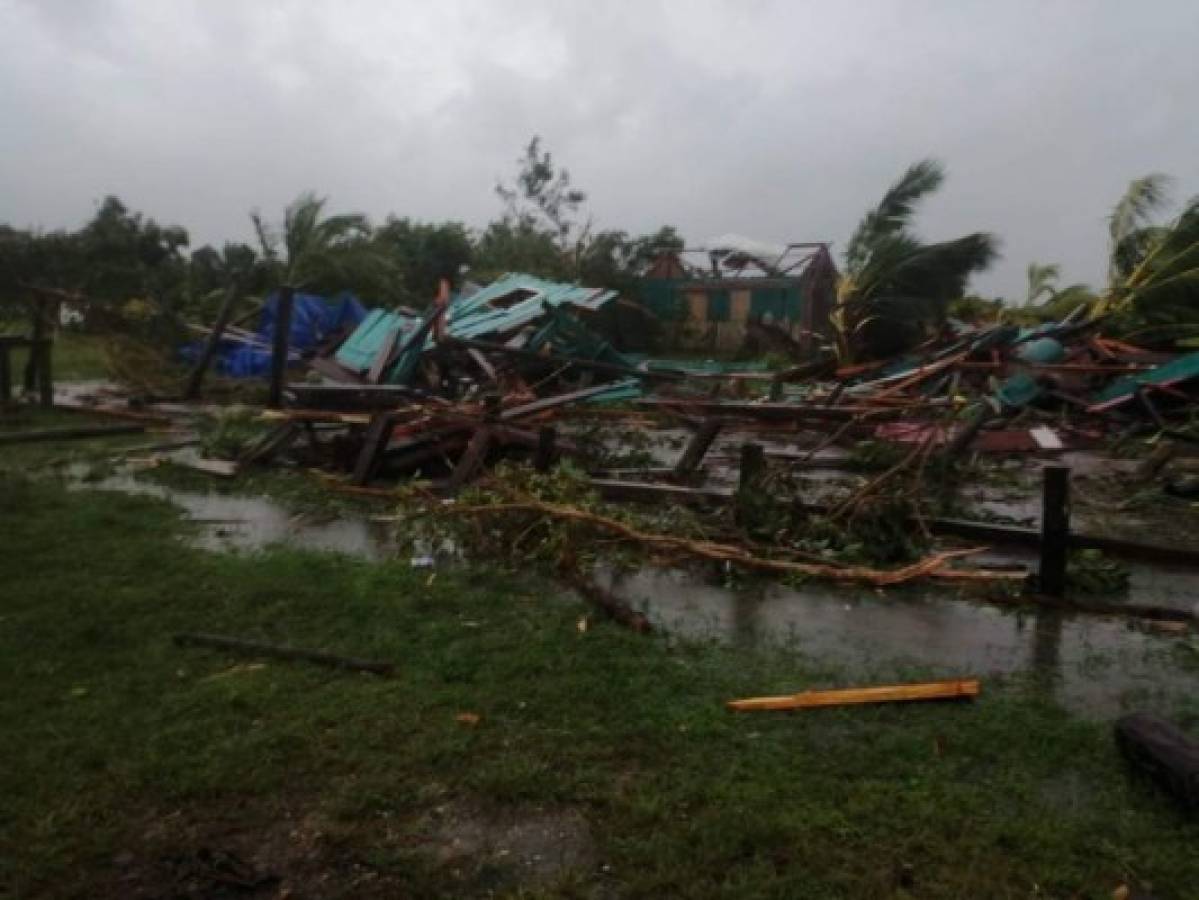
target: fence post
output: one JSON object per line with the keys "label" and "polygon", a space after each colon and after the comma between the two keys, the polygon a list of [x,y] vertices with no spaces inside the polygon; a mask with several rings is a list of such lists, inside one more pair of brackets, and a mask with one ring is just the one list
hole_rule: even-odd
{"label": "fence post", "polygon": [[1069,467],[1056,465],[1043,468],[1042,510],[1040,552],[1039,587],[1042,592],[1051,596],[1059,597],[1065,594],[1069,538],[1069,479],[1070,471]]}

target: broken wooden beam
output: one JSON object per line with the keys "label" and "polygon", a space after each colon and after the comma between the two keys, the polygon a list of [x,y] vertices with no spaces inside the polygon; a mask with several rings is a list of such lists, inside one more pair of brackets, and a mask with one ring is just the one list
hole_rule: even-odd
{"label": "broken wooden beam", "polygon": [[978,679],[959,679],[924,683],[835,690],[806,691],[793,695],[760,697],[728,701],[727,708],[736,711],[784,710],[863,704],[954,699],[972,699],[980,694],[980,683]]}
{"label": "broken wooden beam", "polygon": [[241,296],[237,283],[233,282],[227,289],[217,314],[214,324],[190,374],[183,395],[185,401],[195,400],[200,394],[203,379],[219,348],[220,342],[231,317],[234,308]]}
{"label": "broken wooden beam", "polygon": [[452,495],[456,493],[477,475],[482,468],[493,443],[493,433],[489,426],[484,425],[476,430],[467,445],[465,450],[454,468],[447,485],[447,492]]}
{"label": "broken wooden beam", "polygon": [[388,676],[394,673],[394,664],[387,662],[373,661],[341,656],[322,651],[289,647],[210,634],[185,632],[173,635],[174,643],[179,646],[199,646],[231,651],[252,655],[291,660],[300,660],[352,671],[366,672],[382,676]]}

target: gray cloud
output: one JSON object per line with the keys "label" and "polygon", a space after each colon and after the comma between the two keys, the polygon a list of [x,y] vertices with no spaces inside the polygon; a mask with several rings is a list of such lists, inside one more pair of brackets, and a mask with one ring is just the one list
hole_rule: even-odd
{"label": "gray cloud", "polygon": [[1194,39],[1199,32],[1199,5],[1189,2],[906,0],[849,3],[526,0],[452,3],[81,0],[0,0],[0,221],[49,227],[76,226],[111,192],[159,219],[188,226],[197,242],[249,236],[247,210],[256,206],[273,215],[304,188],[328,194],[336,208],[483,223],[498,210],[492,190],[530,135],[538,132],[590,195],[598,226],[646,230],[671,222],[694,240],[732,230],[769,240],[830,239],[842,246],[858,217],[910,161],[932,154],[947,162],[951,179],[921,215],[921,230],[932,239],[985,228],[1004,238],[1004,261],[978,283],[980,290],[1020,295],[1026,263],[1060,261],[1067,281],[1102,279],[1105,213],[1130,178],[1155,170],[1177,175],[1181,192],[1199,192],[1199,119],[1193,115]]}

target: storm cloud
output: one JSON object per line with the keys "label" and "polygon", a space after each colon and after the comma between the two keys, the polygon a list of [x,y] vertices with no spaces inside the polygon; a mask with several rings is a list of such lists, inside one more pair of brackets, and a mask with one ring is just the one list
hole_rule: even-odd
{"label": "storm cloud", "polygon": [[1002,237],[1004,259],[976,283],[981,292],[1021,296],[1027,262],[1059,262],[1065,281],[1102,281],[1106,212],[1131,178],[1156,170],[1176,175],[1180,197],[1199,192],[1199,118],[1194,111],[1199,4],[1192,2],[996,2],[905,0],[848,3],[670,0],[480,2],[224,2],[220,0],[0,0],[0,220],[19,226],[76,227],[109,192],[158,219],[190,228],[194,244],[248,238],[251,207],[275,215],[303,189],[330,195],[332,208],[482,224],[499,212],[492,186],[510,173],[523,144],[536,133],[588,193],[597,226],[642,231],[673,223],[692,241],[732,231],[771,241],[824,239],[842,248],[858,218],[908,163],[930,154],[946,162],[950,180],[918,220],[927,239],[987,229]]}

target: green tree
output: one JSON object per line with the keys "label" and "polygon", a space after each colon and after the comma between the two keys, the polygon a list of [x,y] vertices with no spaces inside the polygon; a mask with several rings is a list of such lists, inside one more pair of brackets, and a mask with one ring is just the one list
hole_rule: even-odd
{"label": "green tree", "polygon": [[970,275],[987,268],[997,256],[997,238],[981,231],[944,242],[924,243],[909,228],[919,202],[943,184],[944,168],[935,160],[925,160],[912,165],[885,194],[880,203],[861,220],[846,249],[845,270],[838,283],[837,298],[831,318],[842,360],[879,357],[899,352],[917,343],[930,329],[944,321],[950,302],[963,294]]}
{"label": "green tree", "polygon": [[307,191],[286,208],[281,228],[277,229],[268,224],[257,210],[251,212],[251,218],[259,241],[261,258],[273,285],[287,285],[315,293],[330,294],[343,290],[351,290],[367,298],[378,298],[391,294],[397,272],[396,265],[371,241],[371,226],[366,216],[358,214],[323,215],[327,200]]}
{"label": "green tree", "polygon": [[161,226],[153,219],[131,211],[116,196],[108,196],[101,203],[91,221],[76,235],[81,273],[78,286],[83,293],[95,300],[123,303],[131,299],[151,300],[168,309],[178,302],[186,290],[187,262],[182,252],[190,243],[186,230],[178,226]]}
{"label": "green tree", "polygon": [[399,276],[396,286],[400,301],[417,307],[427,305],[436,294],[440,280],[444,278],[456,284],[460,279],[462,270],[472,264],[475,252],[469,231],[463,224],[456,222],[426,223],[390,216],[385,224],[375,229],[372,240],[376,250],[390,260]]}

